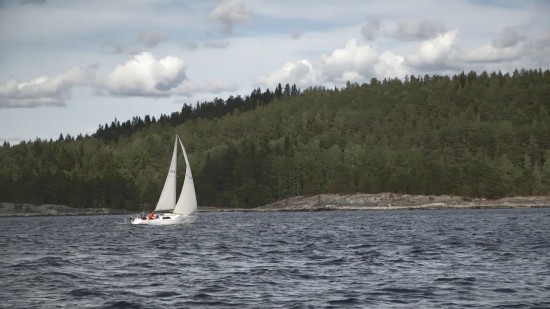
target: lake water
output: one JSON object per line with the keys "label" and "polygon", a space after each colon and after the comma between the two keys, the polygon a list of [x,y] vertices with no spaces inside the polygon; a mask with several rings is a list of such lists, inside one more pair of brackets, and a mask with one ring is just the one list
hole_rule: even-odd
{"label": "lake water", "polygon": [[507,209],[503,210],[462,210],[246,213],[201,213],[195,224],[183,226],[133,226],[125,222],[126,216],[0,218],[0,307],[7,308],[278,308],[550,308],[550,209]]}

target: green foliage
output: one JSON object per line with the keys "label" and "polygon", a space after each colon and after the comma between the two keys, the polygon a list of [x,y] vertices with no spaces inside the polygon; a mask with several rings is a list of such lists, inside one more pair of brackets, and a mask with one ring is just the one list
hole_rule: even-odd
{"label": "green foliage", "polygon": [[190,156],[199,204],[223,207],[254,207],[290,196],[326,193],[393,192],[430,195],[449,194],[491,198],[515,195],[550,195],[550,71],[522,70],[511,74],[470,72],[452,76],[410,76],[403,81],[395,79],[373,80],[368,84],[348,83],[344,89],[313,87],[301,91],[294,85],[278,85],[274,91],[257,89],[247,96],[240,96],[183,106],[182,110],[157,119],[147,116],[120,123],[117,119],[110,124],[101,125],[94,136],[60,136],[57,141],[34,140],[12,146],[5,142],[0,148],[0,200],[24,203],[56,203],[79,207],[109,207],[135,209],[153,209],[166,176],[175,133],[181,137]]}

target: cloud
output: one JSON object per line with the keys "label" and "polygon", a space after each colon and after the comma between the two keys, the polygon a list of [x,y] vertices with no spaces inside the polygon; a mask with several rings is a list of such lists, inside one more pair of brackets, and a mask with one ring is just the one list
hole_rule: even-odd
{"label": "cloud", "polygon": [[168,35],[157,31],[150,31],[141,33],[137,39],[133,42],[125,43],[111,42],[106,44],[109,48],[111,53],[120,54],[136,54],[140,53],[145,49],[152,49],[156,47],[160,44],[168,40]]}
{"label": "cloud", "polygon": [[207,41],[209,42],[204,42],[202,46],[204,47],[202,48],[219,49],[224,49],[228,47],[229,45],[229,43],[224,41]]}
{"label": "cloud", "polygon": [[525,44],[521,43],[513,46],[500,48],[491,43],[485,45],[475,49],[467,52],[461,56],[461,59],[468,62],[475,62],[479,63],[490,62],[498,62],[509,61],[520,58],[525,48]]}
{"label": "cloud", "polygon": [[469,62],[475,62],[479,63],[484,62],[496,62],[511,61],[519,59],[524,55],[535,55],[537,51],[541,46],[532,46],[537,41],[530,42],[528,37],[529,29],[526,25],[519,25],[521,26],[506,27],[499,36],[498,38],[482,46],[467,52],[462,56],[462,60]]}
{"label": "cloud", "polygon": [[393,77],[402,78],[408,73],[408,69],[405,64],[405,57],[397,54],[389,50],[380,53],[368,44],[362,45],[358,45],[356,39],[350,39],[343,49],[337,49],[332,52],[330,56],[322,55],[322,65],[323,77],[325,81],[340,83],[351,82],[365,82],[374,77],[382,78],[389,77]]}
{"label": "cloud", "polygon": [[48,1],[44,0],[22,0],[19,2],[23,5],[42,5],[46,3]]}
{"label": "cloud", "polygon": [[412,67],[420,68],[425,70],[442,69],[446,69],[451,67],[451,61],[457,57],[457,50],[458,30],[451,30],[436,36],[436,37],[422,42],[419,47],[416,54],[407,56],[405,58],[405,64]]}
{"label": "cloud", "polygon": [[409,40],[413,41],[418,40],[424,40],[433,38],[442,33],[446,32],[445,25],[441,22],[437,21],[433,21],[422,19],[420,20],[403,21],[397,24],[397,28],[392,31],[390,35],[396,38],[404,40]]}
{"label": "cloud", "polygon": [[191,50],[206,49],[223,49],[227,48],[230,44],[226,41],[208,41],[201,43],[197,42],[193,40],[188,40],[183,43],[184,48]]}
{"label": "cloud", "polygon": [[197,91],[210,93],[219,93],[231,91],[234,91],[238,88],[235,85],[224,81],[218,78],[208,78],[205,82],[205,86],[198,89],[197,90]]}
{"label": "cloud", "polygon": [[188,40],[184,42],[183,45],[186,49],[193,50],[197,50],[200,46],[201,45],[197,42],[193,40]]}
{"label": "cloud", "polygon": [[6,134],[8,135],[0,135],[0,142],[5,143],[3,142],[7,142],[12,145],[16,145],[25,140],[23,137],[11,134]]}
{"label": "cloud", "polygon": [[288,62],[282,67],[276,71],[268,75],[259,77],[254,80],[254,84],[273,88],[279,83],[284,83],[295,84],[299,86],[310,86],[316,84],[316,77],[311,63],[307,60],[300,60],[296,62]]}
{"label": "cloud", "polygon": [[381,54],[378,60],[378,62],[374,67],[377,77],[388,77],[393,78],[395,77],[400,78],[404,77],[407,73],[407,69],[404,65],[404,57],[399,55],[394,54],[392,51],[386,51]]}
{"label": "cloud", "polygon": [[292,39],[297,40],[301,38],[304,33],[304,31],[300,30],[296,30],[292,32],[291,37]]}
{"label": "cloud", "polygon": [[228,35],[232,34],[234,29],[235,25],[246,22],[250,19],[251,15],[251,10],[247,8],[244,4],[242,0],[223,0],[214,10],[210,12],[207,18],[208,21],[219,23],[221,24],[221,28],[219,30],[221,34]]}
{"label": "cloud", "polygon": [[367,76],[371,76],[375,74],[374,66],[378,61],[378,53],[369,45],[358,45],[356,39],[350,39],[343,49],[336,49],[329,56],[321,55],[322,59],[323,73],[326,80],[342,83],[349,81],[358,81],[365,80]]}
{"label": "cloud", "polygon": [[525,26],[517,26],[513,27],[508,27],[504,29],[504,30],[498,38],[492,42],[492,45],[498,48],[503,48],[512,47],[523,42],[527,39],[527,33],[529,32],[529,28]]}
{"label": "cloud", "polygon": [[375,39],[376,33],[379,31],[381,23],[379,19],[376,17],[370,17],[367,22],[361,29],[361,33],[363,37],[367,40],[371,41]]}
{"label": "cloud", "polygon": [[107,76],[96,78],[96,71],[99,65],[92,65],[85,69],[75,67],[62,74],[51,77],[40,77],[27,82],[22,82],[12,79],[0,84],[0,108],[26,108],[44,106],[66,106],[65,102],[70,96],[71,89],[78,86],[95,86],[98,94],[118,96],[166,97],[174,95],[183,95],[188,96],[197,93],[218,93],[237,90],[236,86],[217,78],[207,78],[203,83],[198,84],[188,80],[186,74],[186,68],[182,59],[170,55],[156,60],[151,53],[144,52],[135,56],[123,64],[118,66]]}
{"label": "cloud", "polygon": [[171,56],[167,56],[158,60],[154,58],[151,53],[144,52],[134,56],[134,58],[128,61],[123,65],[117,66],[103,81],[99,82],[100,89],[107,90],[110,94],[120,96],[169,96],[173,94],[184,94],[183,83],[187,78],[185,72],[185,66],[182,59]]}
{"label": "cloud", "polygon": [[141,34],[137,42],[144,46],[145,47],[149,48],[153,48],[157,46],[161,43],[166,41],[169,37],[165,34],[160,32],[154,31],[148,31],[150,32],[145,32]]}
{"label": "cloud", "polygon": [[536,64],[550,63],[550,29],[540,33],[540,34],[534,38],[532,45],[533,52],[532,57]]}
{"label": "cloud", "polygon": [[27,108],[43,106],[65,106],[65,100],[70,97],[70,92],[73,87],[83,86],[91,83],[95,76],[97,65],[92,65],[85,69],[74,67],[67,71],[59,75],[52,77],[45,76],[34,79],[28,82],[22,82],[12,79],[0,85],[0,108]]}

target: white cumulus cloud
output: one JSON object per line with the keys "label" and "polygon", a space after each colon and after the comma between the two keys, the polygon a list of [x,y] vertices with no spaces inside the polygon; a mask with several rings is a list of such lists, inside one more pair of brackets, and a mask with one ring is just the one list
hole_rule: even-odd
{"label": "white cumulus cloud", "polygon": [[378,53],[369,45],[358,45],[356,39],[350,39],[343,49],[336,49],[328,56],[322,54],[322,59],[323,73],[326,80],[342,83],[349,81],[356,82],[366,80],[366,76],[373,76],[375,72],[374,70],[374,66],[378,61]]}
{"label": "white cumulus cloud", "polygon": [[70,97],[70,92],[73,87],[87,85],[93,80],[97,66],[93,65],[85,69],[74,67],[64,73],[51,77],[45,76],[34,79],[28,82],[23,82],[13,79],[7,81],[0,85],[0,108],[34,107],[45,106],[64,106],[66,99]]}
{"label": "white cumulus cloud", "polygon": [[385,51],[379,56],[378,62],[375,66],[376,77],[403,78],[407,73],[407,69],[404,65],[404,56],[394,54],[392,51]]}
{"label": "white cumulus cloud", "polygon": [[278,83],[285,84],[295,84],[299,86],[310,86],[316,84],[316,76],[311,63],[307,60],[300,60],[296,62],[288,62],[279,69],[268,75],[259,77],[255,79],[254,84],[274,88]]}
{"label": "white cumulus cloud", "polygon": [[462,56],[462,60],[469,62],[477,62],[481,63],[492,62],[496,62],[511,61],[520,58],[523,53],[525,49],[525,43],[520,43],[513,46],[505,47],[499,47],[494,45],[494,43],[490,43],[475,49],[467,52]]}
{"label": "white cumulus cloud", "polygon": [[113,95],[126,96],[169,96],[173,94],[183,94],[185,90],[184,82],[187,78],[185,72],[185,66],[182,59],[172,56],[167,56],[158,60],[150,53],[145,52],[135,56],[124,64],[118,66],[101,82],[99,86]]}
{"label": "white cumulus cloud", "polygon": [[417,50],[416,54],[407,56],[405,58],[405,63],[410,66],[428,70],[437,69],[445,69],[452,66],[452,60],[457,57],[457,52],[458,30],[451,30],[436,36],[436,37],[422,42]]}

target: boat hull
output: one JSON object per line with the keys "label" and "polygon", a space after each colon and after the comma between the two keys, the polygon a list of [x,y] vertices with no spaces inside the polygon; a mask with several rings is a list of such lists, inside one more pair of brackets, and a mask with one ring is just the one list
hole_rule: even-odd
{"label": "boat hull", "polygon": [[158,218],[152,219],[146,219],[136,218],[132,219],[131,224],[136,225],[166,225],[185,224],[192,223],[196,220],[197,216],[196,214],[191,215],[169,214],[158,214]]}

